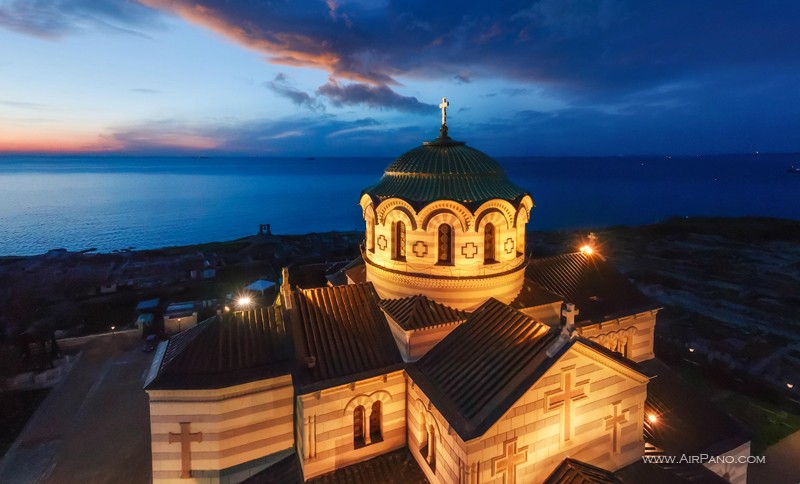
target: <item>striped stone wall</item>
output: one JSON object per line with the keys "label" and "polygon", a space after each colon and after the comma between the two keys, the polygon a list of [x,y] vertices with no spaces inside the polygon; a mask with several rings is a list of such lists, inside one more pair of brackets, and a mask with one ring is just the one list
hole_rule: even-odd
{"label": "striped stone wall", "polygon": [[[431,483],[461,483],[465,482],[467,470],[467,457],[465,444],[423,392],[409,378],[408,391],[408,432],[407,437],[409,450]],[[431,466],[421,451],[422,443],[427,438],[425,426],[434,425],[435,431],[435,464]]]}
{"label": "striped stone wall", "polygon": [[[291,376],[287,375],[271,379],[216,390],[149,390],[153,481],[160,483],[177,482],[186,483],[186,479],[180,479],[182,462],[181,443],[170,443],[170,434],[181,434],[181,423],[189,423],[188,432],[192,434],[200,433],[203,441],[190,443],[191,465],[194,482],[220,482],[220,471],[259,459],[269,455],[292,447],[294,443],[293,430],[293,390]],[[254,474],[264,465],[252,468]]]}
{"label": "striped stone wall", "polygon": [[615,351],[615,347],[620,341],[624,341],[625,349],[622,353],[626,357],[636,362],[644,361],[654,358],[654,341],[656,321],[658,310],[652,310],[592,325],[577,328],[578,334]]}
{"label": "striped stone wall", "polygon": [[386,316],[389,323],[389,327],[404,361],[415,361],[423,356],[439,342],[443,339],[453,330],[461,324],[461,322],[456,322],[418,330],[407,331],[402,328],[387,314]]}
{"label": "striped stone wall", "polygon": [[[751,444],[749,441],[723,454],[714,462],[704,463],[705,466],[732,484],[747,484],[747,475],[748,465],[745,460],[751,455]],[[739,462],[741,458],[743,462]]]}
{"label": "striped stone wall", "polygon": [[493,297],[505,303],[510,303],[518,295],[524,281],[524,264],[508,268],[510,272],[478,278],[468,278],[459,276],[461,271],[456,267],[451,267],[450,270],[454,277],[447,279],[417,276],[405,273],[397,273],[373,265],[367,260],[366,264],[367,281],[372,282],[381,299],[393,299],[422,294],[440,303],[459,309],[470,311],[474,310],[489,298]]}
{"label": "striped stone wall", "polygon": [[[515,470],[516,482],[541,482],[564,458],[569,457],[613,471],[639,459],[644,450],[643,431],[643,416],[647,378],[580,343],[575,343],[535,384],[481,437],[467,442],[469,483],[497,483],[508,482],[506,464],[511,460],[517,463],[510,469]],[[567,386],[585,395],[574,399],[567,419],[563,403],[550,408]],[[621,419],[614,425],[615,415]]]}
{"label": "striped stone wall", "polygon": [[[312,393],[297,396],[295,428],[298,454],[300,456],[305,479],[324,474],[405,446],[406,442],[406,380],[404,370],[399,371]],[[381,428],[382,440],[357,448],[354,441],[354,410],[358,405],[365,408],[365,420],[369,419],[370,408],[375,401],[380,401],[382,409]]]}

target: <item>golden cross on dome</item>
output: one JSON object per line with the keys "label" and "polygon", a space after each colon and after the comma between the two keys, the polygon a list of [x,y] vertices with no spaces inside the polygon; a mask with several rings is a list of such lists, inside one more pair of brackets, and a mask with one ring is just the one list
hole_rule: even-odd
{"label": "golden cross on dome", "polygon": [[449,105],[449,102],[443,96],[442,101],[439,105],[439,107],[442,111],[442,126],[446,125],[446,110]]}

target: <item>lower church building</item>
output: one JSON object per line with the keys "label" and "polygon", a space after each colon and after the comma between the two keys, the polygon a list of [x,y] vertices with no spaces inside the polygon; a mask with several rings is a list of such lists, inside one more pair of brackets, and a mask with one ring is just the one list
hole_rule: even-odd
{"label": "lower church building", "polygon": [[[683,386],[673,371],[654,357],[653,345],[658,308],[599,254],[588,251],[531,259],[524,237],[534,204],[530,194],[510,181],[496,160],[451,138],[444,122],[439,137],[396,158],[376,184],[365,189],[359,198],[366,229],[361,256],[325,287],[299,288],[285,269],[280,294],[273,306],[220,314],[177,335],[159,345],[145,387],[150,399],[153,482],[263,483],[340,482],[452,483],[695,482],[746,482],[747,464],[737,460],[750,455],[749,439],[732,419]],[[734,464],[648,464],[643,455],[721,455]]]}

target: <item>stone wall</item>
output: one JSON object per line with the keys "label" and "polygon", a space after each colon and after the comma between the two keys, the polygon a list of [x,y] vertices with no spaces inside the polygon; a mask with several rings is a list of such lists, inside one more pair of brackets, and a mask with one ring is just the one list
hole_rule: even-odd
{"label": "stone wall", "polygon": [[639,362],[654,358],[654,340],[656,320],[658,309],[607,321],[597,324],[577,328],[578,334],[586,338],[596,342],[609,349],[619,352],[632,361]]}
{"label": "stone wall", "polygon": [[[400,370],[387,374],[303,395],[297,396],[295,429],[298,453],[301,459],[305,480],[379,455],[406,445],[406,380],[404,371]],[[364,408],[365,437],[370,435],[369,418],[374,402],[380,402],[381,410],[381,441],[374,441],[365,438],[363,442],[356,442],[354,427],[354,413],[359,406]]]}
{"label": "stone wall", "polygon": [[[175,440],[182,432],[182,423],[187,423],[186,432],[203,441],[190,443],[191,466],[194,482],[219,482],[222,470],[260,459],[293,446],[293,389],[290,375],[216,390],[149,390],[153,475],[153,483],[186,482],[180,479],[182,467],[182,446],[180,442],[170,443],[170,433]],[[251,469],[241,468],[243,474],[255,473],[265,466],[256,465]]]}
{"label": "stone wall", "polygon": [[[575,343],[482,437],[467,442],[470,483],[496,483],[509,482],[507,473],[516,469],[516,482],[541,482],[564,458],[569,457],[612,471],[638,460],[644,451],[643,430],[643,416],[647,378],[579,343]],[[566,386],[584,396],[575,395],[568,414],[563,403],[557,404]],[[614,425],[615,415],[622,418]]]}

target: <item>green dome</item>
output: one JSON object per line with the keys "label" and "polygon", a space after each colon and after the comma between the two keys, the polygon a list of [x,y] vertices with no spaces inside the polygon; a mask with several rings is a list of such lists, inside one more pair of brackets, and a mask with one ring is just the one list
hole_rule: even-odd
{"label": "green dome", "polygon": [[473,209],[491,199],[503,199],[515,204],[527,194],[525,190],[511,182],[500,165],[489,156],[460,142],[453,140],[445,135],[409,151],[399,157],[387,167],[383,176],[376,184],[365,189],[363,193],[371,196],[376,205],[387,198],[399,198],[409,203],[418,210],[429,203],[440,200],[453,200]]}

